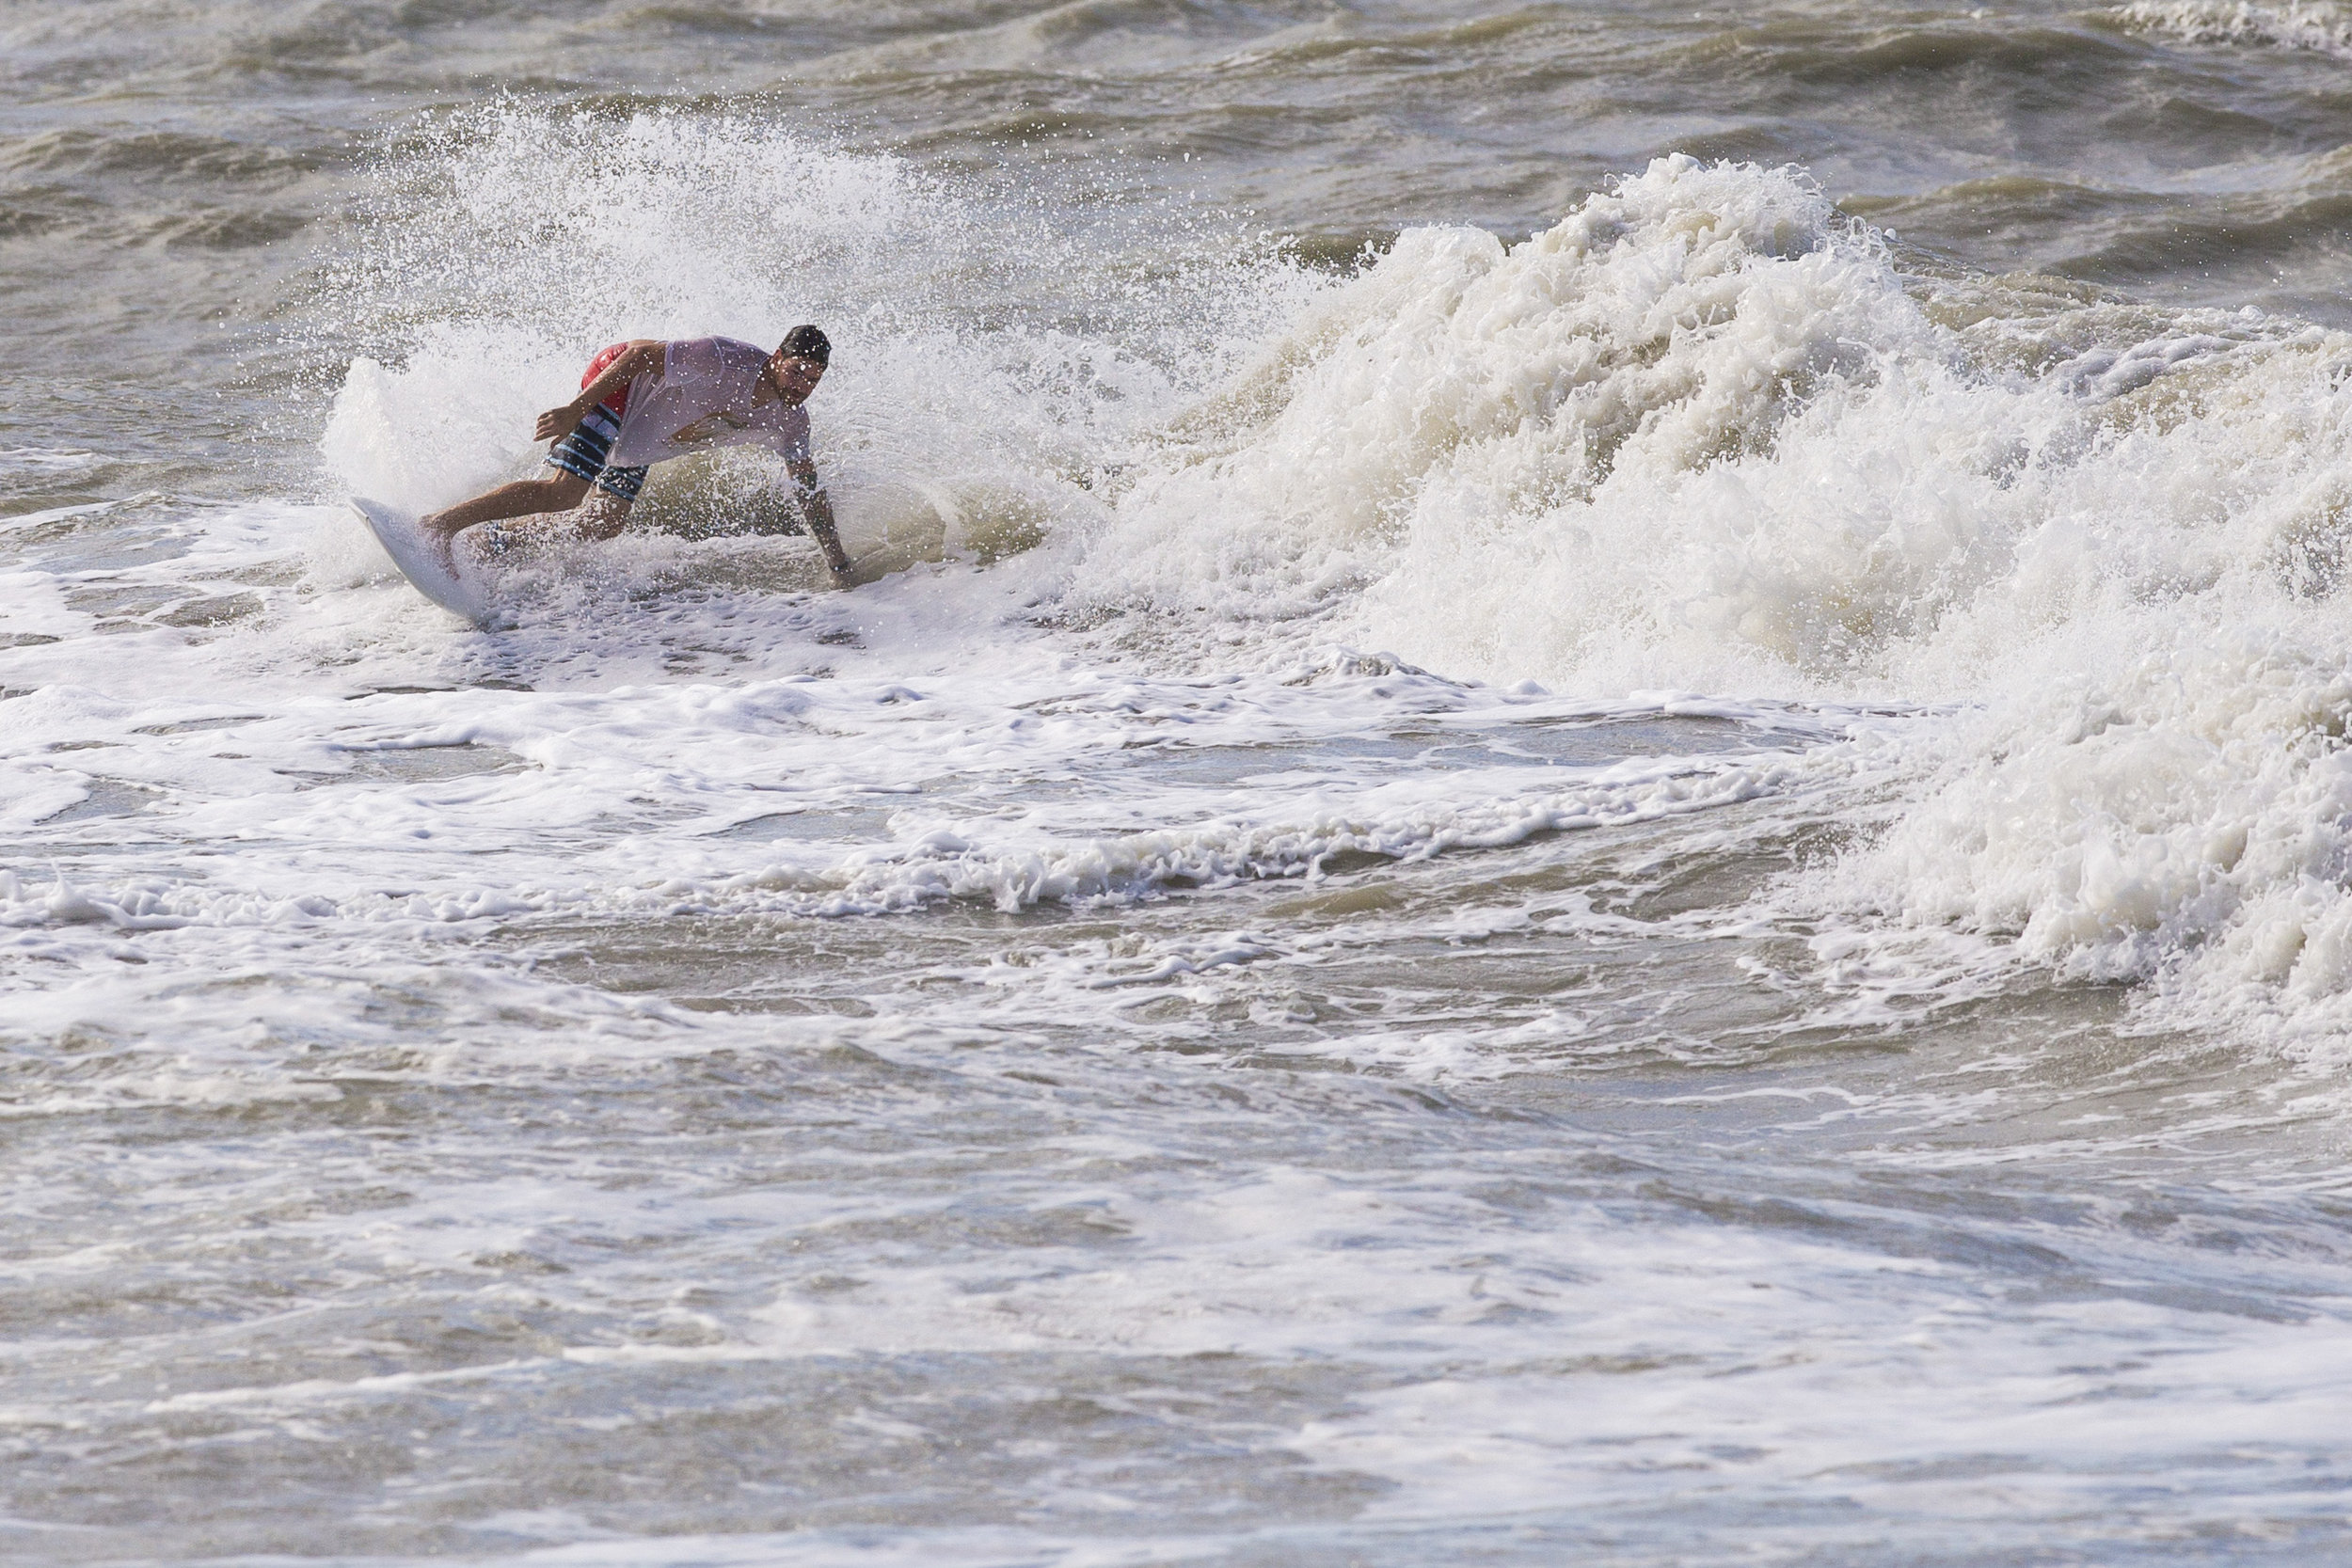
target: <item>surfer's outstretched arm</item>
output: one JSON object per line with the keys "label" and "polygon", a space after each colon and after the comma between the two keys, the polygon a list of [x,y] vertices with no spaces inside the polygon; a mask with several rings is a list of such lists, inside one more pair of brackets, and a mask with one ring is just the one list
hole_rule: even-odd
{"label": "surfer's outstretched arm", "polygon": [[799,502],[812,536],[816,538],[835,580],[847,582],[851,563],[839,540],[837,528],[829,499],[813,462],[794,461],[787,464],[788,470],[799,486]]}

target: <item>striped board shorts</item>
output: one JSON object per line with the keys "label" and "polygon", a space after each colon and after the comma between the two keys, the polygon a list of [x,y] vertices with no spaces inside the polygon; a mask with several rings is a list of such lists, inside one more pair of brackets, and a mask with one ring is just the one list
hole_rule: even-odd
{"label": "striped board shorts", "polygon": [[588,481],[623,501],[635,501],[650,466],[612,467],[607,460],[618,432],[618,417],[609,404],[595,406],[572,431],[555,443],[547,455],[546,463]]}

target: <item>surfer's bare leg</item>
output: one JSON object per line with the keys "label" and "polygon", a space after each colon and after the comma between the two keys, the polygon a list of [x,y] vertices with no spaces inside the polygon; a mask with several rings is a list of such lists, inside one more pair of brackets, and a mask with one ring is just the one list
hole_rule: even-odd
{"label": "surfer's bare leg", "polygon": [[575,529],[581,539],[593,542],[606,541],[617,536],[624,530],[634,501],[599,489],[577,509]]}
{"label": "surfer's bare leg", "polygon": [[569,472],[559,471],[543,478],[513,482],[460,504],[419,518],[420,526],[437,536],[444,550],[457,532],[481,523],[551,512],[567,512],[580,505],[590,490],[590,482]]}
{"label": "surfer's bare leg", "polygon": [[[575,509],[565,513],[528,515],[495,531],[495,539],[486,533],[469,535],[468,546],[478,561],[485,562],[519,551],[527,553],[582,541],[602,543],[622,532],[634,503],[599,489]],[[458,546],[459,535],[451,535],[453,549]]]}

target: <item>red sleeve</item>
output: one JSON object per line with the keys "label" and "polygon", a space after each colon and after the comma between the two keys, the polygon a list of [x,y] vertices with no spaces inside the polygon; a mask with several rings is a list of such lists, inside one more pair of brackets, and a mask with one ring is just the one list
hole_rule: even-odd
{"label": "red sleeve", "polygon": [[[580,380],[580,387],[584,389],[607,368],[628,351],[629,344],[625,341],[612,344],[601,350],[590,362]],[[625,386],[607,399],[601,405],[610,409],[616,418],[625,415],[628,397],[628,388]]]}

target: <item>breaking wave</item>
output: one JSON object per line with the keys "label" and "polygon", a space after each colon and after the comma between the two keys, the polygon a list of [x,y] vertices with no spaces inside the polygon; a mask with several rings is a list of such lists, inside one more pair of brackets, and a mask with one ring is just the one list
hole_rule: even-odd
{"label": "breaking wave", "polygon": [[[427,255],[378,246],[374,268],[440,300],[406,348],[353,365],[326,440],[331,469],[353,487],[387,485],[393,453],[431,439],[453,453],[434,483],[451,493],[528,462],[528,415],[597,341],[822,319],[842,347],[818,428],[855,535],[923,538],[912,556],[978,561],[1065,626],[1129,619],[1186,659],[1271,659],[1309,638],[1381,648],[1453,676],[1601,694],[1652,689],[1956,709],[1871,738],[1912,804],[1795,884],[1818,907],[1979,931],[2070,974],[2148,979],[2199,1007],[2247,988],[2328,1029],[2352,988],[2351,648],[2340,603],[2352,537],[2352,339],[2256,311],[2163,310],[2052,278],[1965,277],[1912,262],[1795,169],[1663,158],[1516,245],[1471,228],[1416,228],[1341,274],[1174,217],[1094,227],[781,136],[652,116],[593,129],[510,114],[388,174],[388,203],[464,189],[476,215]],[[585,258],[621,283],[585,311],[545,305],[559,272]],[[1090,280],[1057,308],[991,317],[962,300],[1044,299],[1074,277]],[[550,207],[546,166],[570,158],[593,189]]]}

